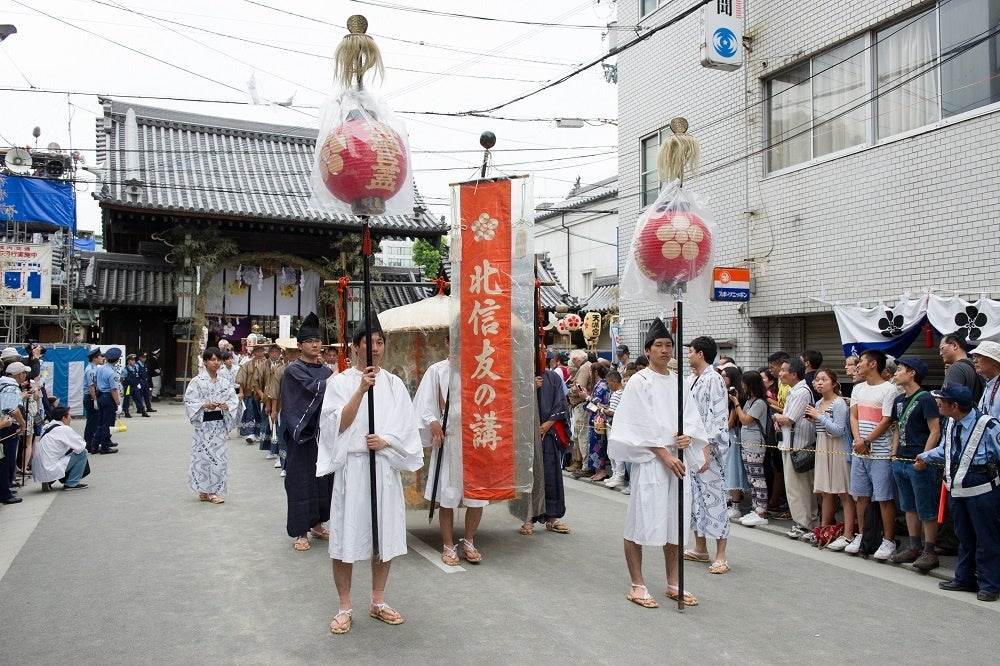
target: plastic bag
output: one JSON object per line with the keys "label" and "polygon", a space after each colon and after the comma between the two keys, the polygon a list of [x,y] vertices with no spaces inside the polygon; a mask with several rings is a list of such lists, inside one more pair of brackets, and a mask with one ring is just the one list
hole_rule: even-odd
{"label": "plastic bag", "polygon": [[678,298],[685,302],[685,318],[705,319],[712,281],[713,239],[716,228],[714,218],[702,199],[675,180],[664,187],[655,201],[638,220],[621,280],[620,295],[621,300],[642,302],[662,308],[661,314],[666,315]]}
{"label": "plastic bag", "polygon": [[323,212],[344,215],[413,215],[413,191],[409,144],[405,126],[384,104],[366,89],[359,90],[351,88],[328,100],[323,107],[312,172],[310,206]]}

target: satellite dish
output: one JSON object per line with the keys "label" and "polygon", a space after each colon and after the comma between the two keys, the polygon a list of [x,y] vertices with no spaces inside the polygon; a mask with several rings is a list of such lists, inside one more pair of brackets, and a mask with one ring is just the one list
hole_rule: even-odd
{"label": "satellite dish", "polygon": [[59,143],[55,142],[50,142],[47,147],[48,150],[52,152],[59,152],[61,151],[61,147]]}
{"label": "satellite dish", "polygon": [[7,169],[13,173],[21,175],[29,173],[32,167],[32,159],[30,153],[26,150],[22,148],[13,148],[6,152],[4,159]]}

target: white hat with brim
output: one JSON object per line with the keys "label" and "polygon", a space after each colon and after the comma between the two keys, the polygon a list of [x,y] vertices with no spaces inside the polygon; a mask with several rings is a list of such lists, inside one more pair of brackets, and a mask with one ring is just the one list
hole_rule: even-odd
{"label": "white hat with brim", "polygon": [[287,337],[278,337],[274,342],[274,344],[283,349],[290,350],[298,349],[298,342],[295,338]]}
{"label": "white hat with brim", "polygon": [[987,357],[995,361],[1000,362],[1000,343],[988,340],[982,342],[974,349],[969,352],[972,355],[979,355]]}
{"label": "white hat with brim", "polygon": [[8,347],[3,349],[0,353],[0,360],[6,360],[10,358],[16,358],[21,356],[19,352],[14,347]]}
{"label": "white hat with brim", "polygon": [[21,373],[25,373],[29,371],[28,367],[19,361],[15,361],[8,365],[6,369],[5,374],[10,375],[15,375]]}

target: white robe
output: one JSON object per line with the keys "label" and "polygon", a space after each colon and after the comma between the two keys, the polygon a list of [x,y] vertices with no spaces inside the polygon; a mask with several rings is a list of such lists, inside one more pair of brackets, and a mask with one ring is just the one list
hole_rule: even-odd
{"label": "white robe", "polygon": [[69,451],[79,453],[86,450],[86,444],[82,437],[69,426],[60,423],[49,431],[36,441],[31,463],[32,474],[37,482],[46,483],[58,480],[65,476],[69,460]]}
{"label": "white robe", "polygon": [[[448,400],[451,367],[447,359],[431,365],[424,374],[414,396],[413,404],[417,417],[422,445],[426,448],[432,446],[430,439],[430,425],[435,421],[443,424],[444,403]],[[468,507],[485,507],[489,502],[485,500],[468,499],[463,497],[464,488],[451,485],[450,467],[449,462],[451,455],[442,457],[440,472],[438,474],[438,488],[436,498],[442,508],[455,509],[463,502]],[[437,460],[441,452],[441,448],[432,448],[428,469],[424,497],[427,501],[431,500]]]}
{"label": "white robe", "polygon": [[[679,455],[673,440],[677,429],[677,374],[661,375],[647,367],[634,375],[625,386],[608,435],[610,457],[617,461],[631,462],[631,490],[623,538],[640,545],[662,546],[668,543],[678,544],[677,497],[678,480],[650,449],[665,448],[673,455]],[[688,469],[697,468],[704,464],[703,450],[708,444],[708,439],[697,408],[685,387],[684,396],[684,433],[692,438],[691,445],[684,452],[683,461]],[[684,510],[680,525],[690,526],[691,504],[690,483],[684,483]]]}
{"label": "white robe", "polygon": [[[340,432],[340,419],[344,407],[360,385],[362,373],[353,367],[329,378],[321,412],[316,476],[336,473],[331,503],[329,552],[331,557],[347,563],[372,558],[369,450],[365,441],[368,430],[368,395],[363,396],[354,420],[344,432]],[[407,552],[405,505],[400,470],[415,471],[423,466],[423,455],[416,418],[408,392],[399,378],[383,369],[376,374],[375,393],[375,432],[390,445],[375,453],[379,532],[380,558],[383,563]]]}

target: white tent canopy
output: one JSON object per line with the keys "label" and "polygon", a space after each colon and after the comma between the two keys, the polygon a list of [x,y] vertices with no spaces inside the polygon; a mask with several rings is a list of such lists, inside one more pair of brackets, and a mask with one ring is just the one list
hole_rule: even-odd
{"label": "white tent canopy", "polygon": [[436,295],[420,301],[381,312],[378,316],[381,327],[386,333],[405,331],[430,331],[450,328],[450,297],[442,295]]}

